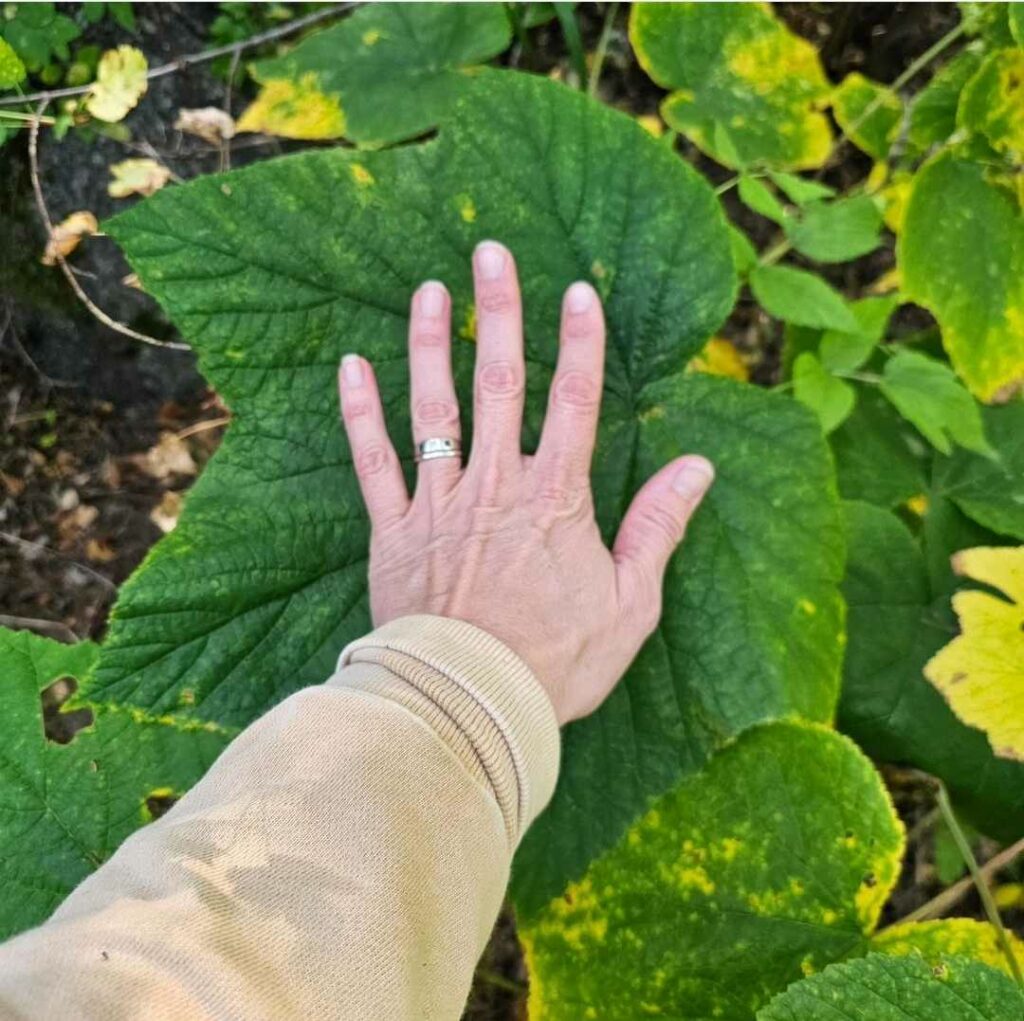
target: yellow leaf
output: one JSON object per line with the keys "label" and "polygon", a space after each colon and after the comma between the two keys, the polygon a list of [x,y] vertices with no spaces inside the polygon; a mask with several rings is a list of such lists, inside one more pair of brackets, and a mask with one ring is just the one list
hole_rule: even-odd
{"label": "yellow leaf", "polygon": [[698,372],[745,381],[749,381],[749,369],[736,347],[725,338],[713,337],[707,343],[700,353],[693,357],[687,366],[687,372]]}
{"label": "yellow leaf", "polygon": [[969,725],[984,731],[996,755],[1024,761],[1024,546],[1018,547],[982,547],[962,551],[953,557],[954,570],[1000,592],[1002,596],[979,590],[962,591],[953,596],[953,606],[959,619],[961,634],[936,654],[925,666],[924,675],[940,690],[957,716]]}
{"label": "yellow leaf", "polygon": [[232,138],[237,130],[234,119],[222,109],[210,106],[202,108],[181,108],[174,124],[175,129],[201,138],[212,145],[219,145],[225,140]]}
{"label": "yellow leaf", "polygon": [[155,160],[148,158],[138,158],[125,160],[111,166],[112,179],[108,185],[108,194],[115,198],[123,198],[135,194],[149,196],[162,188],[171,179],[171,171]]}
{"label": "yellow leaf", "polygon": [[99,62],[97,76],[86,101],[86,107],[90,114],[103,121],[114,122],[122,120],[136,105],[147,89],[147,61],[142,52],[134,47],[123,45],[114,50],[105,51]]}
{"label": "yellow leaf", "polygon": [[236,126],[238,132],[258,132],[296,139],[319,140],[342,137],[345,127],[345,118],[336,96],[325,95],[317,87],[317,75],[308,72],[297,82],[281,79],[270,79],[264,83],[256,99],[244,112]]}
{"label": "yellow leaf", "polygon": [[664,123],[657,114],[640,115],[636,118],[641,127],[654,137],[659,138],[664,134],[665,127]]}
{"label": "yellow leaf", "polygon": [[96,234],[98,230],[98,221],[90,211],[78,211],[71,214],[53,228],[42,258],[43,265],[54,266],[60,257],[66,257],[77,247],[82,237]]}

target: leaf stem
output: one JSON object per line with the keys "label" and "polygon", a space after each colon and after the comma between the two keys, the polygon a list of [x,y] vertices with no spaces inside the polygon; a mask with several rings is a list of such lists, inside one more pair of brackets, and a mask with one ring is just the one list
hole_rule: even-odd
{"label": "leaf stem", "polygon": [[735,175],[716,187],[714,190],[716,196],[720,196],[726,193],[738,184],[740,178],[740,174]]}
{"label": "leaf stem", "polygon": [[1010,944],[997,907],[993,899],[987,880],[982,874],[969,843],[956,817],[945,786],[941,780],[936,780],[937,804],[942,816],[969,871],[983,905],[986,915],[996,931],[997,940],[1002,951],[1019,986],[1024,987],[1024,977]]}
{"label": "leaf stem", "polygon": [[553,2],[553,6],[569,51],[570,59],[578,81],[579,90],[585,90],[587,81],[586,60],[578,24],[572,3],[562,2]]}
{"label": "leaf stem", "polygon": [[619,2],[613,2],[608,4],[602,29],[594,56],[587,89],[588,95],[596,98],[599,81],[619,6]]}
{"label": "leaf stem", "polygon": [[776,263],[793,248],[792,243],[787,239],[781,241],[772,248],[767,251],[759,260],[759,266],[770,266]]}

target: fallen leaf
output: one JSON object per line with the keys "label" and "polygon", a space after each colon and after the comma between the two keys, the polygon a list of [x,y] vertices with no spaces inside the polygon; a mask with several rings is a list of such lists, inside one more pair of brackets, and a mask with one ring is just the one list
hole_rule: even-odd
{"label": "fallen leaf", "polygon": [[93,213],[86,211],[78,211],[71,214],[58,224],[53,227],[41,261],[44,266],[55,266],[60,257],[66,257],[76,248],[83,237],[96,234],[99,228],[98,221]]}
{"label": "fallen leaf", "polygon": [[110,562],[116,557],[116,553],[106,541],[90,538],[87,542],[85,548],[85,554],[88,560],[95,562],[104,563]]}
{"label": "fallen leaf", "polygon": [[131,456],[129,460],[147,474],[156,479],[162,480],[174,475],[196,475],[197,467],[185,442],[173,432],[165,431],[160,434],[159,442],[143,454]]}
{"label": "fallen leaf", "polygon": [[107,50],[100,59],[97,70],[97,77],[86,100],[86,108],[94,117],[107,122],[121,121],[136,105],[148,86],[147,76],[148,64],[142,52],[134,47],[123,45],[114,50]]}
{"label": "fallen leaf", "polygon": [[0,471],[0,481],[8,493],[14,497],[20,496],[23,492],[26,485],[25,481],[16,477]]}
{"label": "fallen leaf", "polygon": [[959,619],[961,632],[924,666],[925,677],[940,690],[958,717],[965,723],[984,731],[996,756],[1024,761],[1024,546],[1018,547],[983,547],[965,550],[952,557],[955,571],[1003,594],[977,590],[960,591],[953,596],[953,606]]}
{"label": "fallen leaf", "polygon": [[93,505],[81,504],[70,511],[59,516],[57,523],[57,529],[60,540],[59,544],[60,548],[65,549],[73,545],[82,533],[92,525],[99,515],[98,509]]}
{"label": "fallen leaf", "polygon": [[154,507],[150,514],[150,520],[165,534],[173,530],[176,525],[181,512],[183,501],[180,493],[173,491],[166,491],[159,504]]}
{"label": "fallen leaf", "polygon": [[111,165],[112,178],[107,189],[110,196],[116,198],[123,198],[134,194],[149,196],[164,187],[171,177],[171,171],[152,158],[133,158]]}
{"label": "fallen leaf", "polygon": [[193,109],[181,108],[174,124],[175,129],[197,136],[215,147],[236,134],[236,127],[234,119],[222,109],[211,106]]}
{"label": "fallen leaf", "polygon": [[122,285],[136,290],[143,291],[140,279],[137,273],[132,272],[123,277],[121,281]]}

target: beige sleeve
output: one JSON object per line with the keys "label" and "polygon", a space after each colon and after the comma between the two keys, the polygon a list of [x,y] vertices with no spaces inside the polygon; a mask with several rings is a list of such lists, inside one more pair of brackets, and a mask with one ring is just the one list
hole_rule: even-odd
{"label": "beige sleeve", "polygon": [[357,1021],[459,1018],[476,964],[502,903],[512,853],[522,834],[551,796],[558,767],[559,733],[548,697],[524,663],[497,639],[463,622],[433,617],[407,617],[380,628],[344,650],[338,672],[324,685],[298,692],[247,729],[225,750],[204,779],[164,817],[133,835],[106,864],[77,888],[47,923],[0,946],[0,1018],[64,1019],[351,1019]]}

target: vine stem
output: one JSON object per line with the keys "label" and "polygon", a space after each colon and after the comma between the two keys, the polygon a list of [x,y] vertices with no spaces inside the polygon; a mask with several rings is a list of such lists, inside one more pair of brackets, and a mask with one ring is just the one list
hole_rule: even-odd
{"label": "vine stem", "polygon": [[957,819],[944,784],[937,779],[937,804],[944,820],[969,871],[982,903],[987,917],[995,929],[999,945],[1019,986],[1024,987],[1024,977],[1014,954],[986,878],[982,873],[969,843]]}
{"label": "vine stem", "polygon": [[[898,93],[907,83],[964,34],[966,30],[962,20],[917,58],[887,87],[891,92]],[[836,140],[822,165],[822,169],[830,165],[844,144],[850,140],[850,136],[854,134],[883,103],[885,94],[883,92],[870,102],[848,128],[843,130]]]}
{"label": "vine stem", "polygon": [[[184,55],[147,71],[146,79],[150,80],[183,70],[191,66],[209,61],[285,37],[306,27],[342,13],[358,5],[352,1],[327,7],[242,41],[191,54]],[[25,103],[51,102],[59,98],[83,95],[91,91],[92,83],[88,85],[49,90],[18,96],[0,97],[0,107]]]}
{"label": "vine stem", "polygon": [[[190,350],[189,345],[173,341],[163,341],[140,332],[114,319],[93,302],[82,287],[63,254],[56,252],[56,260],[76,296],[95,318],[114,331],[152,346],[177,350]],[[50,101],[45,99],[40,101],[31,124],[28,149],[30,174],[38,213],[49,238],[53,235],[54,230],[41,185],[38,161],[38,137],[42,116]]]}
{"label": "vine stem", "polygon": [[597,97],[597,91],[600,78],[607,52],[615,20],[620,6],[619,2],[612,2],[608,6],[595,53],[587,90],[588,94],[592,97]]}

